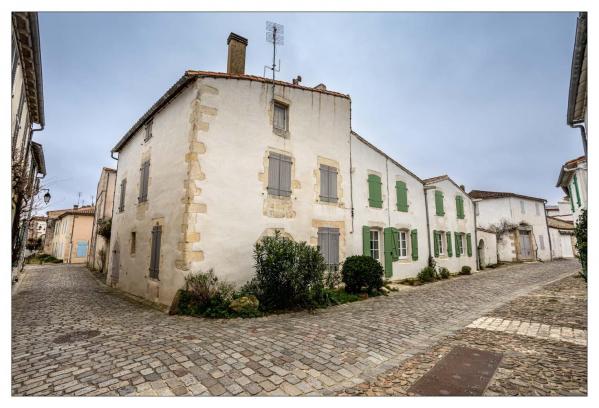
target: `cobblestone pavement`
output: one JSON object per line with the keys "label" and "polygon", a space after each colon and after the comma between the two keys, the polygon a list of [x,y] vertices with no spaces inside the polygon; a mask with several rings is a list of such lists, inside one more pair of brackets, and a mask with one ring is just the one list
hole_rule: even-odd
{"label": "cobblestone pavement", "polygon": [[373,380],[342,390],[339,395],[413,395],[408,389],[456,346],[464,346],[481,350],[503,353],[503,357],[498,368],[483,395],[587,395],[587,349],[586,345],[587,285],[580,277],[570,276],[508,303],[478,319],[466,328],[450,335],[425,352],[418,354]]}
{"label": "cobblestone pavement", "polygon": [[[517,265],[399,291],[390,295],[330,308],[312,313],[304,312],[253,319],[216,320],[167,315],[153,309],[133,303],[106,286],[100,285],[83,267],[60,265],[29,269],[12,301],[12,394],[20,395],[328,395],[375,377],[422,351],[482,316],[492,316],[491,311],[507,302],[575,272],[578,268],[576,261],[558,261],[549,263]],[[469,332],[483,332],[490,336],[509,336],[504,334],[468,328]],[[552,341],[525,338],[529,341],[553,345]]]}

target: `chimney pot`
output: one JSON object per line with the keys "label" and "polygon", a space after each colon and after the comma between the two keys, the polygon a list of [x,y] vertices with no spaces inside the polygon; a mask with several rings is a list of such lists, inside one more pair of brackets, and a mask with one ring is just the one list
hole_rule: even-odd
{"label": "chimney pot", "polygon": [[228,48],[227,73],[237,75],[245,75],[245,64],[246,48],[248,43],[247,39],[237,34],[231,32],[227,40]]}
{"label": "chimney pot", "polygon": [[74,206],[73,204],[73,209],[78,209],[78,205],[76,203]]}

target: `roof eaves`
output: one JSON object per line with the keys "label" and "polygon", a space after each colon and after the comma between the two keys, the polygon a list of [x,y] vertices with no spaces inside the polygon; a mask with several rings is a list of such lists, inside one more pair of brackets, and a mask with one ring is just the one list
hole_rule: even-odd
{"label": "roof eaves", "polygon": [[575,39],[571,68],[570,84],[569,89],[567,115],[567,121],[568,125],[572,125],[583,122],[585,118],[575,118],[574,113],[576,105],[576,100],[583,62],[587,47],[587,12],[581,12],[577,20]]}
{"label": "roof eaves", "polygon": [[388,159],[394,164],[399,167],[420,182],[420,183],[424,184],[424,181],[404,166],[388,155],[381,150],[356,132],[352,130],[351,132],[357,139]]}

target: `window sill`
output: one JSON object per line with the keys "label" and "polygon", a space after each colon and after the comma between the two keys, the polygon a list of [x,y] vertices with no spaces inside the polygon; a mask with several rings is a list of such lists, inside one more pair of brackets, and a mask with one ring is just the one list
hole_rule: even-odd
{"label": "window sill", "polygon": [[290,133],[288,130],[276,129],[278,128],[273,128],[273,133],[276,135],[287,139],[290,138]]}

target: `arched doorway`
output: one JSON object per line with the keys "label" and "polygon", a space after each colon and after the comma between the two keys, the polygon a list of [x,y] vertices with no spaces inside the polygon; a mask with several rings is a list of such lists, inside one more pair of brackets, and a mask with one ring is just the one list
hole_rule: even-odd
{"label": "arched doorway", "polygon": [[480,239],[477,247],[478,253],[479,265],[479,269],[483,269],[486,265],[485,256],[485,244],[483,239]]}

